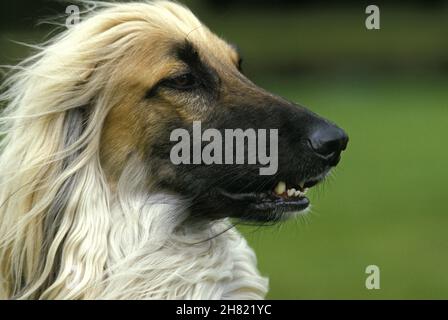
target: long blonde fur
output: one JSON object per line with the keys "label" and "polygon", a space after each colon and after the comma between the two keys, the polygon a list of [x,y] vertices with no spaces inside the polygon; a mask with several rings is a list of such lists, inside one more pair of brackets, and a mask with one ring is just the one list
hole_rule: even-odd
{"label": "long blonde fur", "polygon": [[[0,121],[4,136],[1,142],[0,173],[0,299],[181,299],[264,298],[268,282],[258,274],[254,253],[237,231],[231,230],[208,241],[202,241],[228,228],[227,220],[213,221],[208,225],[190,225],[184,223],[188,213],[187,205],[175,194],[148,194],[141,180],[147,173],[137,157],[129,159],[115,186],[105,176],[100,159],[101,132],[108,113],[115,104],[117,84],[110,80],[119,72],[116,67],[122,57],[130,52],[142,33],[159,32],[166,26],[177,29],[184,35],[202,25],[187,8],[171,2],[159,2],[115,4],[87,2],[96,8],[83,16],[83,21],[41,46],[36,54],[15,67],[15,72],[3,83],[6,89],[0,98],[8,104]],[[199,29],[195,36],[202,36]]]}

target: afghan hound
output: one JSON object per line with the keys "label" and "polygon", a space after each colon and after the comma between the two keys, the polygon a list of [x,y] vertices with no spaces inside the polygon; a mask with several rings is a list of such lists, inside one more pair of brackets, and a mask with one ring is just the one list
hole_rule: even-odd
{"label": "afghan hound", "polygon": [[[185,6],[167,1],[135,3],[98,3],[82,17],[82,21],[38,47],[35,54],[17,65],[5,81],[1,99],[6,105],[1,121],[2,131],[0,166],[0,297],[6,299],[263,299],[269,283],[257,270],[255,254],[232,224],[234,220],[261,223],[273,223],[303,211],[310,205],[304,191],[322,180],[338,162],[348,140],[343,130],[307,109],[265,91],[248,80],[241,71],[241,59],[235,47],[213,34]],[[263,163],[247,164],[210,163],[174,164],[170,157],[174,143],[170,134],[179,127],[190,133],[193,121],[200,121],[203,127],[215,130],[261,128],[278,130],[278,171],[270,175],[260,175],[258,170]]]}

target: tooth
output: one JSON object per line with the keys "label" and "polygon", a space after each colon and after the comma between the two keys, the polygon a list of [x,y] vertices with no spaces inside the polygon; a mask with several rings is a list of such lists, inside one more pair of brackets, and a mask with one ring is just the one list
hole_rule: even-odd
{"label": "tooth", "polygon": [[292,197],[296,192],[296,191],[293,187],[292,189],[288,189],[287,191],[287,195],[290,197]]}
{"label": "tooth", "polygon": [[306,193],[307,192],[309,188],[305,188],[303,192],[304,193]]}
{"label": "tooth", "polygon": [[301,194],[302,196],[302,192],[300,192],[300,190],[297,190],[294,195],[296,197],[300,196]]}
{"label": "tooth", "polygon": [[280,181],[275,188],[275,193],[279,195],[283,194],[286,190],[286,186],[285,182],[281,181]]}

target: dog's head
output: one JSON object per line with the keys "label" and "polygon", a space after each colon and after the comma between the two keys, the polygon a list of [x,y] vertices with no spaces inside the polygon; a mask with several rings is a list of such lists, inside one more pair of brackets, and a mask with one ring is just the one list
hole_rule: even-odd
{"label": "dog's head", "polygon": [[[110,181],[117,181],[130,156],[137,155],[145,166],[148,192],[164,192],[176,194],[190,201],[192,215],[196,217],[219,218],[227,216],[258,221],[275,221],[285,218],[291,213],[304,210],[310,205],[304,191],[323,180],[333,166],[338,164],[341,153],[346,147],[348,138],[344,131],[329,121],[302,107],[263,90],[250,81],[241,71],[241,58],[235,48],[212,33],[204,26],[185,8],[173,3],[159,3],[147,9],[152,12],[157,6],[157,14],[148,15],[139,25],[132,48],[121,58],[109,80],[114,103],[105,121],[101,141],[101,162]],[[200,130],[214,129],[213,134],[203,138],[199,145],[200,155],[208,143],[218,139],[220,133],[222,149],[215,148],[211,154],[217,157],[213,163],[193,160],[194,148],[199,146],[194,140],[193,123],[200,123]],[[227,150],[230,145],[225,132],[230,129],[242,129],[247,135],[244,141],[246,161],[242,163],[235,161],[238,150]],[[173,139],[173,132],[180,130],[191,138],[183,152],[190,151],[190,164],[173,162],[172,154],[182,134]],[[248,129],[256,133],[256,161],[249,164],[249,144],[250,136]],[[277,163],[261,162],[263,147],[267,149],[264,154]],[[260,169],[269,166],[271,171],[260,174]],[[227,151],[234,161],[225,161]],[[266,134],[264,139],[260,136],[260,132]],[[145,15],[143,6],[141,16]]]}

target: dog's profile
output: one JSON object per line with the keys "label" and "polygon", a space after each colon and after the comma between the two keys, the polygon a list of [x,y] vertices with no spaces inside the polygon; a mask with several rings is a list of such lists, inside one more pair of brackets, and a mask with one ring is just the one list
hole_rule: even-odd
{"label": "dog's profile", "polygon": [[[6,80],[2,99],[7,105],[1,120],[3,136],[0,160],[0,298],[13,299],[262,299],[267,291],[267,280],[258,273],[255,254],[227,219],[232,218],[260,223],[279,221],[307,208],[310,202],[304,194],[306,189],[321,181],[337,162],[349,139],[341,129],[310,111],[260,89],[242,74],[239,55],[235,48],[213,34],[184,6],[168,1],[137,3],[102,3],[82,17],[82,21],[49,41],[34,55],[15,67],[16,71]],[[204,128],[278,128],[278,171],[272,176],[258,174],[259,165],[174,165],[170,159],[170,133],[177,128],[191,130],[192,121],[201,121]]]}

